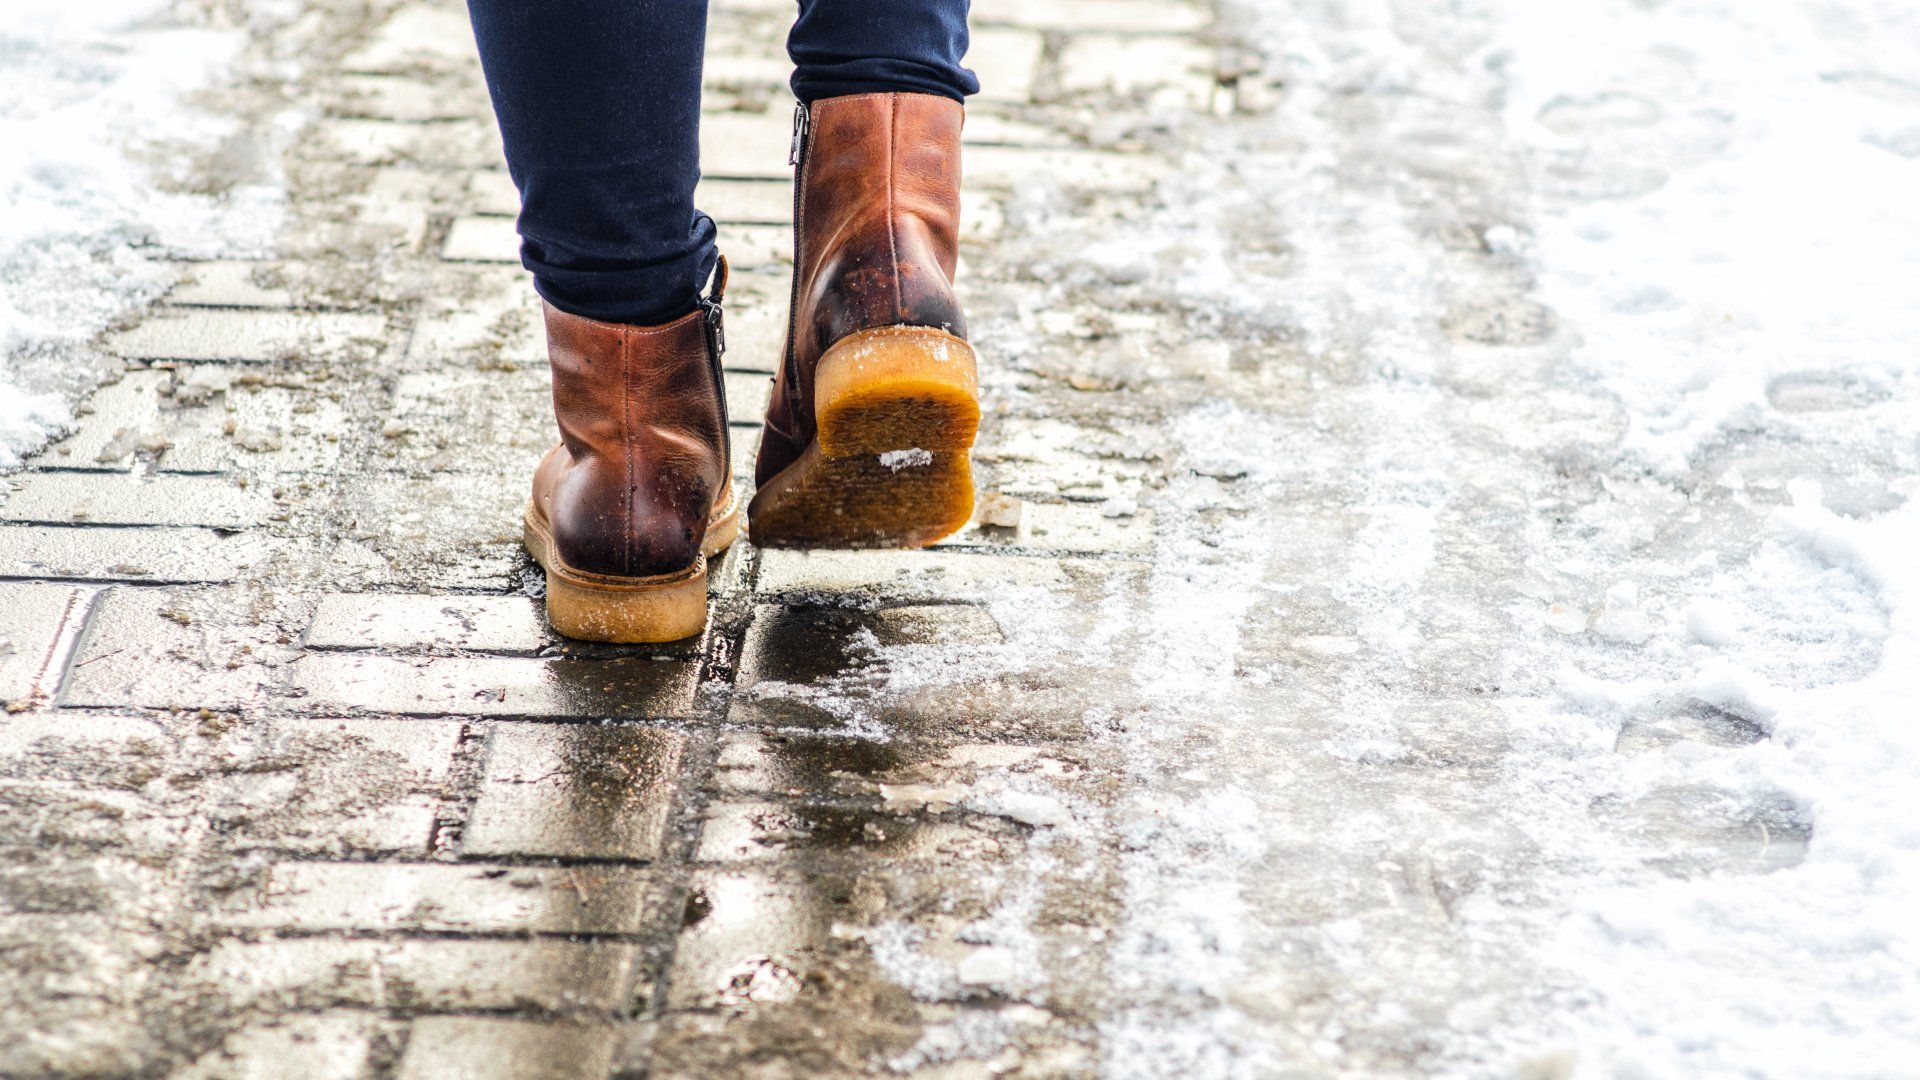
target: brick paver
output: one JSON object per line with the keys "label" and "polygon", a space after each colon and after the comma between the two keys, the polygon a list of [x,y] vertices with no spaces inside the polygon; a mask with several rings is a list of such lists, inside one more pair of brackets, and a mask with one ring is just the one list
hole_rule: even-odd
{"label": "brick paver", "polygon": [[[1006,629],[975,601],[983,584],[1042,590],[1084,606],[1139,575],[1153,519],[1103,504],[1142,463],[1098,452],[1064,410],[1009,409],[982,432],[983,518],[934,552],[758,554],[742,543],[716,571],[713,626],[701,641],[657,648],[581,647],[546,631],[517,522],[532,464],[552,439],[537,305],[514,262],[514,206],[459,5],[415,1],[314,4],[312,17],[262,33],[254,58],[308,56],[293,97],[311,121],[283,150],[289,218],[271,259],[183,264],[177,287],[140,321],[104,337],[127,370],[84,404],[77,429],[8,479],[0,513],[0,942],[3,1075],[176,1074],[200,1077],[499,1077],[1008,1071],[1052,1076],[1088,1068],[1098,1023],[1087,1000],[1022,996],[1038,966],[1098,973],[1101,879],[1083,897],[1033,876],[1029,847],[1068,811],[967,795],[978,776],[1069,778],[1096,799],[1104,768],[1086,746],[1085,690],[1067,681],[978,681],[950,661],[910,685],[863,680],[872,645],[1004,649]],[[1021,228],[1007,201],[1036,176],[1080,199],[1138,198],[1174,167],[1155,153],[1089,141],[1090,115],[1214,107],[1208,6],[1143,0],[977,2],[974,61],[988,90],[969,112],[964,275],[979,307],[1035,274],[990,243]],[[735,266],[727,359],[739,474],[746,476],[786,313],[790,191],[782,38],[791,3],[737,0],[714,11],[702,196]],[[1030,914],[1040,955],[1004,956],[968,928],[1008,902]],[[1027,379],[997,366],[990,314],[983,339],[992,387]]]}

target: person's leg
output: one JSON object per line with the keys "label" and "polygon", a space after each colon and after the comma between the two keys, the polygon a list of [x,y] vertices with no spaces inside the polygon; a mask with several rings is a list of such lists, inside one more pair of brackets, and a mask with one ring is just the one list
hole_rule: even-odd
{"label": "person's leg", "polygon": [[692,311],[715,259],[713,222],[695,209],[702,62],[706,28],[706,0],[468,0],[484,71],[501,130],[510,172],[522,196],[522,256],[543,298],[565,312],[611,323],[658,324]]}
{"label": "person's leg", "polygon": [[[730,545],[737,529],[720,360],[719,305],[726,275],[715,253],[713,223],[694,209],[706,0],[468,0],[513,179],[522,196],[523,259],[543,296],[559,442],[536,467],[524,524],[525,546],[545,571],[548,621],[565,636],[601,641],[656,642],[696,635],[706,623],[707,558]],[[716,264],[722,268],[704,300],[699,290]]]}
{"label": "person's leg", "polygon": [[796,68],[790,85],[801,102],[862,93],[908,92],[934,94],[960,100],[980,90],[973,73],[961,65],[968,46],[968,0],[800,0],[800,13],[789,36],[788,51]]}

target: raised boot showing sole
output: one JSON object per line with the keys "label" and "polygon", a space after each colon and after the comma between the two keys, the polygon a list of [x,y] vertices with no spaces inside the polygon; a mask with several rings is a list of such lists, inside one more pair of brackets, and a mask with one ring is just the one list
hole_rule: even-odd
{"label": "raised boot showing sole", "polygon": [[707,619],[707,561],[731,545],[738,533],[740,515],[731,475],[721,362],[720,305],[726,271],[722,260],[712,296],[700,310],[665,325],[642,327],[600,322],[546,307],[555,410],[563,440],[538,465],[524,523],[524,544],[546,573],[548,621],[563,636],[597,642],[654,643],[684,639],[703,632]]}
{"label": "raised boot showing sole", "polygon": [[975,357],[952,285],[957,255],[961,105],[943,97],[921,94],[865,94],[819,100],[796,111],[795,273],[789,333],[756,460],[756,493],[749,511],[750,534],[757,545],[793,547],[920,547],[949,535],[967,524],[974,505],[970,453],[980,418]]}
{"label": "raised boot showing sole", "polygon": [[886,327],[860,332],[837,343],[819,360],[814,391],[815,436],[797,458],[758,489],[752,513],[754,537],[765,545],[814,547],[917,547],[932,543],[962,528],[972,515],[973,489],[969,455],[979,420],[974,356],[965,342],[937,329],[908,327]]}

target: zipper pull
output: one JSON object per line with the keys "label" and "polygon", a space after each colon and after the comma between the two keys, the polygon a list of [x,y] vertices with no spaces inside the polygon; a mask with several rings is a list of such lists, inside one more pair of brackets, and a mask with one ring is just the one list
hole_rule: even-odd
{"label": "zipper pull", "polygon": [[699,302],[704,314],[707,341],[713,361],[717,366],[726,349],[723,310],[722,304],[718,299],[704,298]]}
{"label": "zipper pull", "polygon": [[705,311],[708,341],[711,352],[716,362],[725,354],[726,346],[722,305],[716,301],[706,300],[701,302]]}
{"label": "zipper pull", "polygon": [[802,102],[796,102],[794,116],[792,141],[790,146],[789,165],[796,166],[800,164],[810,126],[810,117],[807,105]]}

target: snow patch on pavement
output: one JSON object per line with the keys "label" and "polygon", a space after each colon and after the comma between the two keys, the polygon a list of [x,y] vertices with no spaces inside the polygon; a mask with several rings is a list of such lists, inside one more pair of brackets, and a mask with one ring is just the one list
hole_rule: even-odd
{"label": "snow patch on pavement", "polygon": [[[1141,576],[1115,575],[1101,598],[989,587],[980,598],[1009,632],[1004,646],[878,649],[890,690],[1084,667],[1114,680],[1086,710],[1096,745],[1125,773],[1110,804],[1085,805],[1030,779],[1015,791],[1062,800],[1065,818],[1036,828],[1023,874],[1076,870],[1068,846],[1111,844],[1121,914],[1103,948],[1113,1010],[1101,1024],[1102,1072],[1111,1076],[1543,1071],[1558,1075],[1889,1075],[1906,1071],[1920,1032],[1920,827],[1920,511],[1912,507],[1920,432],[1920,311],[1906,294],[1920,277],[1920,11],[1882,0],[1841,12],[1809,0],[1415,4],[1373,0],[1272,1],[1250,36],[1284,53],[1285,96],[1275,114],[1207,134],[1151,215],[1081,227],[1073,204],[1031,196],[1023,251],[1067,308],[1146,298],[1176,308],[1183,332],[1265,333],[1244,383],[1153,368],[1099,373],[1167,412],[1127,436],[1165,486],[1102,495],[1153,512],[1155,547]],[[1542,300],[1559,331],[1492,345],[1441,329],[1464,292],[1457,277],[1503,301]],[[1032,892],[1021,890],[976,944],[1030,956]],[[1524,410],[1542,401],[1569,417],[1551,427]],[[1043,1003],[1049,987],[1029,978],[1012,990]],[[951,961],[934,981],[948,995],[961,983]],[[992,325],[1010,357],[1020,333]]]}
{"label": "snow patch on pavement", "polygon": [[[1504,715],[1499,787],[1484,797],[1517,833],[1486,886],[1448,903],[1447,959],[1491,991],[1435,1020],[1407,1011],[1423,980],[1385,991],[1380,960],[1421,948],[1412,922],[1342,919],[1302,932],[1349,981],[1328,993],[1348,1009],[1291,1063],[1364,1061],[1368,1023],[1469,1070],[1551,1062],[1582,1074],[1876,1075],[1897,1072],[1920,1030],[1920,930],[1900,914],[1920,898],[1920,739],[1910,721],[1920,700],[1920,520],[1910,505],[1919,439],[1920,205],[1920,10],[1884,0],[1845,13],[1800,0],[1478,5],[1415,14],[1403,4],[1336,2],[1262,5],[1258,38],[1286,51],[1285,157],[1215,144],[1165,211],[1090,254],[1085,264],[1253,326],[1289,326],[1309,358],[1359,356],[1349,386],[1326,386],[1306,409],[1352,408],[1324,423],[1328,441],[1360,455],[1320,478],[1355,489],[1339,510],[1361,520],[1338,590],[1357,618],[1352,642],[1323,652],[1347,661],[1329,755],[1383,767],[1404,759],[1410,727],[1395,709],[1433,705],[1448,672],[1422,669],[1457,636],[1467,650],[1506,650],[1486,704]],[[1392,191],[1353,117],[1401,101],[1463,185],[1486,184],[1485,213],[1516,205],[1524,212],[1485,222],[1485,251],[1533,273],[1572,363],[1551,377],[1581,424],[1545,433],[1529,417],[1488,419],[1510,452],[1456,460],[1448,446],[1473,365],[1505,358],[1467,351],[1437,388],[1433,363],[1449,346],[1405,329],[1438,323],[1439,246],[1414,231],[1421,180]],[[1174,1029],[1177,1011],[1125,1011],[1107,1036],[1108,1071],[1241,1075],[1291,1032],[1251,1028],[1231,983],[1289,961],[1237,948],[1218,957],[1232,977],[1192,1048],[1127,1039],[1123,1027]],[[1171,637],[1213,642],[1220,652],[1141,664],[1150,682],[1217,669],[1244,609],[1196,611],[1192,596],[1167,612]],[[1155,587],[1237,552],[1231,525],[1156,548]],[[1277,278],[1249,273],[1231,224],[1258,222],[1264,202],[1286,229],[1288,263]],[[1450,567],[1512,526],[1517,565],[1468,593],[1446,579]],[[1386,809],[1355,799],[1320,845],[1327,857],[1364,852],[1366,819]],[[1151,912],[1178,838],[1153,836],[1158,865],[1136,861],[1128,907]],[[1125,949],[1114,954],[1116,978],[1164,978],[1171,949]],[[1259,862],[1218,844],[1206,864],[1230,897]],[[1242,723],[1236,699],[1195,696],[1175,724]],[[1465,103],[1502,102],[1506,144],[1479,145]],[[1260,912],[1228,903],[1211,912],[1224,942],[1255,935]],[[1460,819],[1452,833],[1488,845],[1508,842],[1499,822]],[[1473,65],[1436,63],[1429,46],[1487,41]],[[1289,490],[1248,485],[1239,497],[1278,510]],[[1216,768],[1201,788],[1234,795],[1232,768]],[[1530,613],[1503,597],[1555,591]],[[1558,474],[1567,463],[1596,488],[1570,488]],[[1476,489],[1513,493],[1500,503],[1462,498]]]}
{"label": "snow patch on pavement", "polygon": [[[1530,1026],[1540,1037],[1570,1039],[1583,1069],[1596,1075],[1673,1071],[1713,1074],[1890,1075],[1905,1070],[1920,1029],[1920,939],[1910,915],[1920,884],[1920,731],[1911,722],[1920,701],[1920,566],[1920,510],[1910,504],[1870,519],[1847,518],[1822,506],[1817,489],[1802,488],[1746,562],[1682,580],[1650,613],[1651,639],[1635,649],[1639,677],[1589,675],[1580,668],[1608,671],[1612,661],[1592,650],[1563,676],[1564,704],[1592,719],[1603,737],[1678,715],[1704,715],[1729,736],[1713,742],[1686,740],[1622,757],[1606,744],[1531,747],[1542,758],[1515,781],[1532,787],[1561,762],[1568,791],[1637,813],[1640,806],[1745,843],[1746,862],[1771,871],[1646,874],[1631,848],[1568,817],[1539,836],[1554,865],[1584,869],[1557,882],[1576,917],[1560,925],[1539,956],[1584,988],[1585,1006],[1543,1016]],[[1578,730],[1577,720],[1521,712],[1517,728]]]}
{"label": "snow patch on pavement", "polygon": [[[1909,1070],[1920,1031],[1920,932],[1909,915],[1920,895],[1920,587],[1920,514],[1911,501],[1919,431],[1920,199],[1920,8],[1893,0],[1862,0],[1843,9],[1804,0],[1684,0],[1651,7],[1622,0],[1500,4],[1489,58],[1510,80],[1504,117],[1535,182],[1535,214],[1507,243],[1539,271],[1539,293],[1579,336],[1573,362],[1619,402],[1627,422],[1621,461],[1688,484],[1696,503],[1755,521],[1753,534],[1665,541],[1652,508],[1697,520],[1685,494],[1639,496],[1625,483],[1587,542],[1547,541],[1533,556],[1541,569],[1583,566],[1622,577],[1591,624],[1601,641],[1566,650],[1558,714],[1517,707],[1514,729],[1572,735],[1558,747],[1536,740],[1515,765],[1515,787],[1536,791],[1558,767],[1568,794],[1749,841],[1746,872],[1648,873],[1629,845],[1565,815],[1538,834],[1551,866],[1583,868],[1557,881],[1573,913],[1539,954],[1581,991],[1529,1025],[1536,1038],[1571,1040],[1582,1075],[1888,1075]],[[1657,729],[1675,715],[1722,735],[1616,755],[1610,735]],[[1616,543],[1630,529],[1651,540]]]}
{"label": "snow patch on pavement", "polygon": [[[1268,521],[1244,502],[1250,488],[1261,504],[1273,497],[1280,473],[1264,418],[1223,402],[1186,411],[1171,421],[1169,434],[1187,466],[1158,501],[1159,534],[1143,595],[1129,600],[1117,623],[1142,630],[1129,666],[1142,709],[1111,736],[1129,773],[1128,794],[1116,811],[1123,912],[1108,951],[1110,977],[1121,997],[1101,1029],[1104,1075],[1119,1077],[1252,1075],[1265,1059],[1248,1015],[1231,1005],[1250,968],[1245,870],[1266,852],[1256,804],[1225,777],[1194,790],[1179,775],[1195,765],[1195,722],[1231,724],[1247,715],[1241,671],[1242,627],[1263,596],[1261,585],[1272,542]],[[1243,477],[1231,494],[1214,478],[1219,474]]]}
{"label": "snow patch on pavement", "polygon": [[1498,5],[1499,40],[1488,56],[1509,78],[1504,114],[1511,134],[1526,148],[1542,210],[1527,228],[1529,254],[1544,273],[1540,295],[1578,329],[1582,367],[1623,401],[1631,421],[1624,449],[1665,473],[1680,474],[1697,448],[1769,413],[1769,388],[1783,374],[1849,381],[1876,395],[1909,383],[1920,370],[1920,305],[1913,301],[1920,260],[1920,81],[1920,8],[1903,0],[1861,0],[1842,9],[1809,0],[1695,0],[1650,6],[1626,0],[1580,0],[1550,5],[1515,2]]}
{"label": "snow patch on pavement", "polygon": [[179,166],[184,155],[209,150],[233,133],[233,124],[184,105],[186,95],[215,83],[231,67],[246,39],[243,31],[185,25],[185,9],[161,0],[14,0],[0,29],[0,174],[0,468],[10,467],[71,420],[70,402],[91,385],[85,345],[116,319],[162,293],[175,277],[163,260],[170,256],[201,257],[262,249],[279,224],[279,193],[275,184],[246,184],[212,195],[192,190]]}

